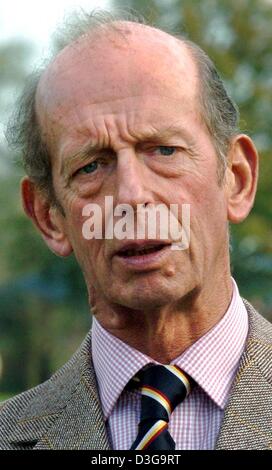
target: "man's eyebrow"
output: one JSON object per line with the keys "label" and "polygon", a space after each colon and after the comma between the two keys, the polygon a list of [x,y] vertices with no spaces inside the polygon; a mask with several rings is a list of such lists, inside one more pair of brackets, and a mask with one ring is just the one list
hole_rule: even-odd
{"label": "man's eyebrow", "polygon": [[[133,136],[135,140],[135,145],[147,142],[152,142],[157,143],[163,140],[176,135],[180,135],[186,139],[190,142],[192,138],[188,131],[181,126],[177,125],[171,125],[164,128],[156,130],[150,131],[151,132],[145,131],[141,132],[138,136],[136,134]],[[88,161],[91,156],[96,153],[101,153],[104,151],[111,150],[108,148],[104,148],[98,145],[93,142],[89,142],[89,143],[79,150],[73,154],[65,158],[61,165],[61,173],[67,178],[69,178],[69,169],[72,163],[78,161],[81,163]]]}
{"label": "man's eyebrow", "polygon": [[151,141],[155,141],[155,142],[159,140],[164,139],[178,135],[185,138],[188,142],[192,140],[192,136],[184,127],[174,124],[176,125],[170,125],[166,127],[146,134],[141,140]]}
{"label": "man's eyebrow", "polygon": [[68,171],[72,163],[75,162],[79,161],[83,163],[89,159],[92,154],[99,151],[100,152],[106,149],[101,149],[101,147],[97,145],[92,142],[90,143],[89,141],[89,143],[82,148],[81,148],[76,152],[69,156],[65,157],[61,165],[61,172],[64,176],[68,177],[69,171]]}

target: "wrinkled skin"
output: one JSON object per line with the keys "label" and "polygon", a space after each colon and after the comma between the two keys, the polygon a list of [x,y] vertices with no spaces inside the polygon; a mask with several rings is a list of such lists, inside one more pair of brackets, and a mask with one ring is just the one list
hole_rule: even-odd
{"label": "wrinkled skin", "polygon": [[[239,222],[246,217],[254,201],[257,175],[257,153],[250,139],[243,134],[233,138],[228,157],[229,163],[224,183],[219,185],[217,175],[218,161],[212,138],[202,118],[199,102],[199,82],[197,68],[185,45],[165,33],[146,26],[122,23],[125,39],[111,32],[98,34],[96,38],[85,37],[65,49],[48,68],[40,81],[37,97],[37,110],[43,131],[52,155],[53,179],[56,196],[64,211],[65,216],[45,200],[27,177],[22,184],[22,192],[26,211],[36,223],[49,247],[58,255],[67,256],[73,251],[84,273],[90,299],[98,320],[108,331],[162,363],[168,363],[217,323],[224,314],[231,300],[232,288],[230,275],[228,241],[228,221]],[[82,235],[82,209],[90,201],[104,207],[104,198],[109,195],[113,197],[114,206],[125,203],[136,209],[137,204],[191,204],[190,249],[182,251],[167,250],[152,267],[138,271],[126,266],[113,254],[120,244],[118,240],[85,240]],[[88,156],[78,153],[91,143],[96,147]],[[162,155],[159,146],[174,147],[172,155]],[[93,173],[88,172],[93,161],[96,165]]]}

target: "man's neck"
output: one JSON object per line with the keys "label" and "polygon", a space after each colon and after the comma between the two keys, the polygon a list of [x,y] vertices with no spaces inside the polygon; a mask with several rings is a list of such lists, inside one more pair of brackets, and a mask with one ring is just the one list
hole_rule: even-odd
{"label": "man's neck", "polygon": [[232,296],[232,282],[230,277],[224,282],[213,286],[212,292],[194,290],[176,304],[167,305],[160,309],[147,311],[135,310],[120,306],[110,307],[102,302],[97,303],[95,316],[102,326],[110,333],[131,346],[159,362],[167,364],[177,357],[219,322],[226,312],[230,304]]}

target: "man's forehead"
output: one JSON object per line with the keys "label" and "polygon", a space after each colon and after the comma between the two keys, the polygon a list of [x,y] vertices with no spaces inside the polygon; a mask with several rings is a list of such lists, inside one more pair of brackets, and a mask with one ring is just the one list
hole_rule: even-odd
{"label": "man's forehead", "polygon": [[36,104],[40,123],[47,140],[56,139],[62,127],[62,123],[68,119],[70,114],[82,114],[82,109],[88,106],[96,106],[102,103],[109,103],[110,108],[120,100],[127,104],[129,97],[142,96],[145,102],[150,95],[177,100],[181,99],[183,107],[190,101],[190,107],[197,107],[195,99],[198,95],[198,73],[197,68],[186,46],[171,36],[157,29],[138,24],[123,23],[121,32],[117,33],[113,30],[100,32],[93,36],[85,36],[69,46],[59,54],[42,77],[39,83]]}
{"label": "man's forehead", "polygon": [[41,78],[37,94],[46,94],[45,89],[57,88],[61,89],[66,85],[68,80],[76,82],[85,72],[89,81],[95,86],[99,80],[101,85],[111,79],[126,80],[128,74],[133,82],[133,68],[146,74],[141,78],[146,82],[150,80],[156,82],[160,77],[167,78],[171,85],[171,78],[179,73],[187,73],[192,80],[191,88],[197,75],[196,67],[189,51],[185,44],[165,32],[149,26],[127,22],[120,22],[116,25],[101,26],[89,35],[83,36],[62,50],[48,67]]}
{"label": "man's forehead", "polygon": [[48,71],[52,70],[56,71],[66,67],[69,62],[78,59],[78,55],[86,54],[91,59],[102,53],[101,59],[105,58],[108,60],[110,54],[118,53],[122,54],[131,53],[145,53],[156,52],[156,55],[163,55],[175,57],[181,61],[191,62],[191,58],[188,50],[183,40],[175,37],[163,31],[148,25],[134,23],[127,21],[120,21],[99,26],[81,36],[63,49],[54,59],[48,69]]}

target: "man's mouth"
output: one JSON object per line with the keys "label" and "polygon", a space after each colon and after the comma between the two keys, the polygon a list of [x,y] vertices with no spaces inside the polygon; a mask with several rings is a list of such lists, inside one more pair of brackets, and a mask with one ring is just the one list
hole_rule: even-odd
{"label": "man's mouth", "polygon": [[142,256],[157,252],[163,249],[167,245],[163,244],[158,244],[160,245],[155,245],[142,248],[143,247],[127,248],[129,249],[120,250],[117,254],[118,256],[126,258],[129,257]]}
{"label": "man's mouth", "polygon": [[164,261],[172,244],[170,241],[154,240],[136,240],[132,241],[123,241],[113,255],[118,263],[119,261],[122,267],[127,270],[127,269],[140,272],[158,269]]}

